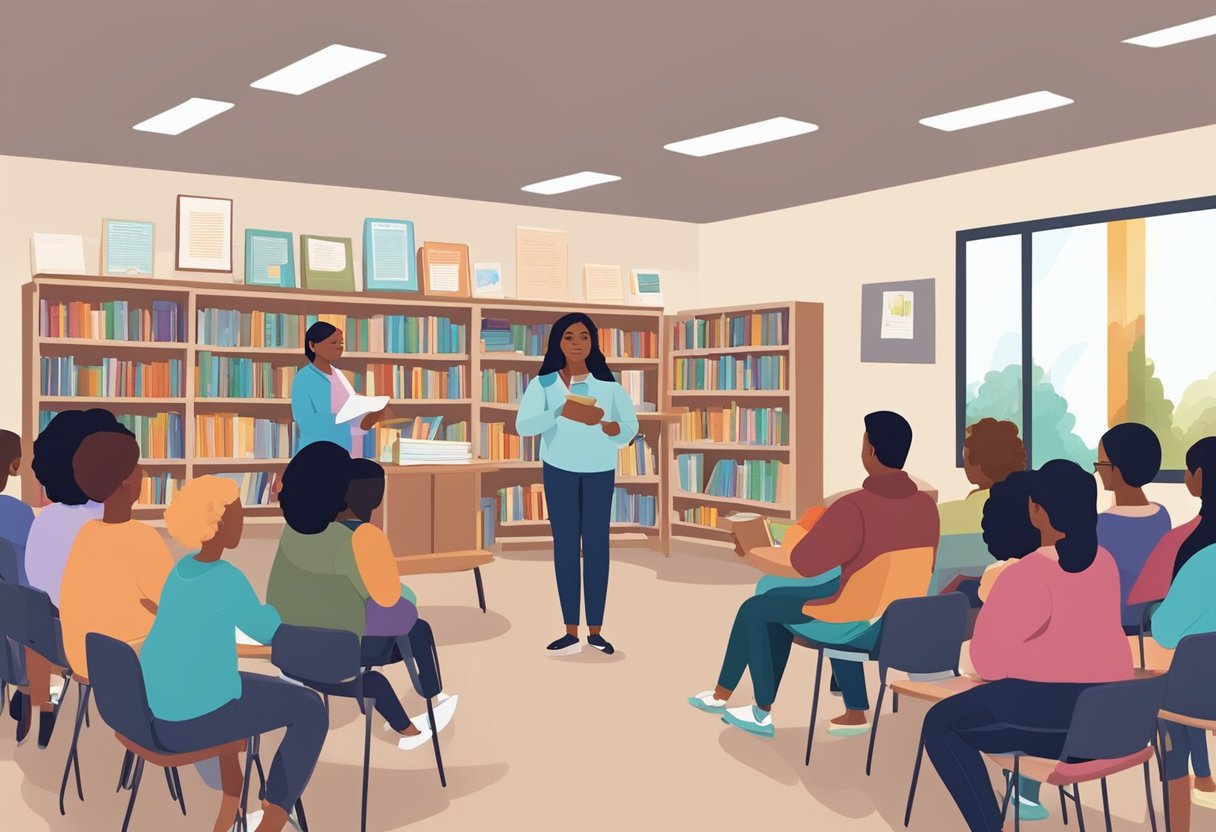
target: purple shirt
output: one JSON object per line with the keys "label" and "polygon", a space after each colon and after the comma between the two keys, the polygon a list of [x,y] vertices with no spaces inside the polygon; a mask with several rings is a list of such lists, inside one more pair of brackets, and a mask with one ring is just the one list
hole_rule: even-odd
{"label": "purple shirt", "polygon": [[1122,608],[1122,623],[1126,626],[1134,626],[1142,623],[1143,605],[1127,605],[1128,596],[1144,568],[1149,556],[1165,534],[1171,530],[1171,519],[1166,509],[1158,505],[1158,511],[1148,516],[1130,516],[1104,512],[1098,515],[1097,532],[1099,545],[1108,550],[1114,558],[1119,570]]}
{"label": "purple shirt", "polygon": [[58,608],[61,583],[70,551],[78,533],[85,523],[94,519],[101,519],[104,509],[102,504],[91,501],[83,505],[68,505],[52,503],[42,508],[35,518],[28,537],[26,548],[25,567],[30,586],[46,592],[54,605]]}

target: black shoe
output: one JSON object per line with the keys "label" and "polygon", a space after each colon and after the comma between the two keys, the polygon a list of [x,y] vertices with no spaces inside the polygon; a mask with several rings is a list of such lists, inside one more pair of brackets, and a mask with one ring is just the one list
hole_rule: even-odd
{"label": "black shoe", "polygon": [[18,719],[16,734],[16,741],[18,746],[22,745],[28,737],[32,723],[32,718],[31,707],[32,701],[29,696],[23,695],[21,709]]}
{"label": "black shoe", "polygon": [[40,716],[38,738],[38,747],[46,750],[52,737],[57,717],[57,712],[53,710],[51,711],[40,711]]}
{"label": "black shoe", "polygon": [[581,644],[578,637],[567,634],[548,645],[546,649],[553,655],[566,655],[581,652]]}
{"label": "black shoe", "polygon": [[20,716],[23,706],[22,701],[25,696],[21,691],[15,691],[10,698],[9,707],[8,711],[11,718],[15,721],[20,721]]}
{"label": "black shoe", "polygon": [[606,655],[612,655],[615,651],[613,645],[598,634],[594,634],[589,636],[587,640],[588,645],[598,650]]}

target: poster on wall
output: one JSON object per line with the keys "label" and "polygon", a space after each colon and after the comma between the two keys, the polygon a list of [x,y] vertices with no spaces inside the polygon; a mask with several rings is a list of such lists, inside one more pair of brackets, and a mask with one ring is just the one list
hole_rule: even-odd
{"label": "poster on wall", "polygon": [[180,271],[189,271],[232,274],[233,270],[233,201],[230,199],[182,195],[177,196],[175,253],[175,270]]}
{"label": "poster on wall", "polygon": [[866,284],[862,286],[861,309],[861,361],[869,363],[932,364],[936,362],[935,283],[933,279],[914,280]]}

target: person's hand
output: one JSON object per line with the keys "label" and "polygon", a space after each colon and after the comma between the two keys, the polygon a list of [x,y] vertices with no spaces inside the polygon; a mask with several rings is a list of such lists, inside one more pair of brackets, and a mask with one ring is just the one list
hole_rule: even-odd
{"label": "person's hand", "polygon": [[567,400],[562,410],[562,416],[589,426],[598,424],[603,419],[604,411],[596,406],[584,405],[574,401]]}
{"label": "person's hand", "polygon": [[602,429],[605,434],[611,437],[614,437],[620,434],[621,430],[619,423],[607,421],[604,421],[600,423]]}
{"label": "person's hand", "polygon": [[387,419],[390,415],[390,410],[387,406],[380,411],[366,415],[361,422],[360,428],[365,431],[369,430],[379,422]]}

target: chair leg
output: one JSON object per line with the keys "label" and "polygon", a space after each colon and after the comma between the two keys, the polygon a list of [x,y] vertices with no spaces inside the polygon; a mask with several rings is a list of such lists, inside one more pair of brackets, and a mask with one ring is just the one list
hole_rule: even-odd
{"label": "chair leg", "polygon": [[167,783],[168,789],[171,799],[176,802],[177,797],[171,768],[164,768],[163,770]]}
{"label": "chair leg", "polygon": [[329,717],[330,713],[330,707],[329,698],[328,694],[323,694],[323,698],[324,704],[326,710],[327,718]]}
{"label": "chair leg", "polygon": [[362,779],[361,814],[361,832],[366,832],[367,822],[368,789],[369,775],[372,722],[374,709],[374,699],[364,699],[365,725],[365,734]]}
{"label": "chair leg", "polygon": [[1137,632],[1139,651],[1140,669],[1144,669],[1146,665],[1144,630],[1142,625]]}
{"label": "chair leg", "polygon": [[1143,767],[1146,795],[1146,801],[1151,828],[1151,832],[1157,832],[1157,827],[1152,794],[1150,769],[1147,761]]}
{"label": "chair leg", "polygon": [[255,746],[253,749],[253,760],[259,780],[259,785],[258,800],[261,801],[265,800],[266,794],[266,779],[262,764],[260,757],[260,734],[255,741]]}
{"label": "chair leg", "polygon": [[1021,802],[1020,783],[1020,755],[1014,755],[1014,770],[1012,774],[1011,789],[1012,799],[1014,804],[1013,811],[1015,832],[1020,832],[1020,806]]}
{"label": "chair leg", "polygon": [[818,708],[822,677],[823,662],[824,658],[822,649],[818,649],[817,654],[817,660],[815,682],[812,700],[812,705],[804,765],[809,766],[812,751],[812,747],[816,726]]}
{"label": "chair leg", "polygon": [[429,697],[426,701],[429,724],[432,729],[432,740],[437,766],[442,787],[446,788],[447,784],[445,771],[440,750],[439,737],[439,731],[434,729],[436,724],[433,709],[432,701]]}
{"label": "chair leg", "polygon": [[303,803],[302,798],[297,800],[295,807],[295,813],[301,832],[309,832],[308,825]]}
{"label": "chair leg", "polygon": [[924,752],[924,744],[923,729],[918,745],[918,749],[911,780],[904,820],[904,827],[909,826],[913,804]]}
{"label": "chair leg", "polygon": [[137,758],[134,765],[134,769],[132,775],[131,794],[129,800],[122,827],[122,832],[127,832],[135,803],[136,802],[145,762],[142,758]]}
{"label": "chair leg", "polygon": [[1163,722],[1158,719],[1158,735],[1154,743],[1157,747],[1158,752],[1157,756],[1159,764],[1160,777],[1162,785],[1162,793],[1164,824],[1166,832],[1171,832],[1172,827],[1170,814],[1171,810],[1169,787],[1165,765],[1164,751],[1165,747],[1165,731]]}
{"label": "chair leg", "polygon": [[1012,794],[1013,790],[1013,775],[1007,770],[1002,772],[1005,783],[1005,786],[1001,802],[1001,825],[1003,829],[1005,826]]}
{"label": "chair leg", "polygon": [[1079,783],[1073,785],[1073,798],[1075,805],[1079,832],[1085,832],[1083,808],[1080,797],[1079,790]]}
{"label": "chair leg", "polygon": [[867,777],[871,772],[872,763],[879,723],[882,710],[883,701],[887,686],[884,680],[880,680],[880,684],[877,702],[874,714],[874,719],[871,729],[868,747],[865,770]]}
{"label": "chair leg", "polygon": [[252,736],[247,739],[246,756],[243,777],[241,797],[236,824],[240,832],[248,832],[248,813],[247,808],[249,789],[249,783],[252,772],[252,760],[255,754],[257,736]]}
{"label": "chair leg", "polygon": [[479,566],[473,570],[478,598],[479,606],[484,615],[487,611],[487,607],[485,599],[483,582]]}
{"label": "chair leg", "polygon": [[899,696],[898,692],[892,691],[892,712],[897,715],[899,711]]}
{"label": "chair leg", "polygon": [[1100,781],[1106,832],[1112,832],[1111,818],[1110,813],[1107,784],[1106,778],[1104,776]]}
{"label": "chair leg", "polygon": [[123,761],[120,770],[120,776],[116,790],[116,793],[121,791],[127,785],[127,781],[130,774],[134,756],[132,752],[128,750],[124,754]]}
{"label": "chair leg", "polygon": [[175,766],[172,770],[172,775],[178,802],[184,817],[187,813],[187,812],[184,800],[184,796],[181,785],[178,769]]}
{"label": "chair leg", "polygon": [[85,717],[91,688],[78,682],[79,695],[73,736],[69,750],[61,784],[59,799],[59,806],[61,815],[66,815],[65,798],[68,781],[71,774],[75,769],[77,789],[79,797],[83,802],[83,792],[80,779],[78,755],[78,745],[79,737]]}
{"label": "chair leg", "polygon": [[1061,813],[1063,825],[1067,826],[1068,824],[1067,795],[1062,785],[1059,789],[1059,793],[1061,806]]}

